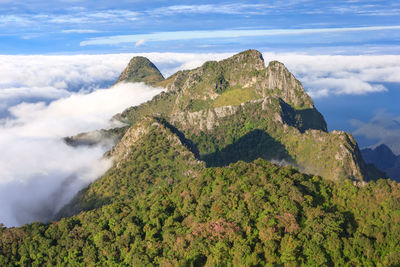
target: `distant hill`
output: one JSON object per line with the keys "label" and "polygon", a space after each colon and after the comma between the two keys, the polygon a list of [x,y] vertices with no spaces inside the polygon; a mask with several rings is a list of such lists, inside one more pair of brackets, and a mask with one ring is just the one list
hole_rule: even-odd
{"label": "distant hill", "polygon": [[366,162],[373,164],[379,169],[387,174],[392,180],[400,181],[400,155],[395,155],[389,147],[384,144],[382,144],[373,149],[369,148],[363,149],[361,151],[363,157]]}

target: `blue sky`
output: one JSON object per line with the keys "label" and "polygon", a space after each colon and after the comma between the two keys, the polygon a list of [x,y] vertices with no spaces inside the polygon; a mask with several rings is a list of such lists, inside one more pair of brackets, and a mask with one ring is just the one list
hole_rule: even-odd
{"label": "blue sky", "polygon": [[265,51],[289,51],[316,52],[327,51],[338,54],[359,54],[399,53],[400,29],[400,3],[396,1],[310,1],[306,0],[268,1],[168,1],[86,1],[82,0],[44,1],[0,0],[0,54],[100,53],[165,51],[178,52],[225,52],[238,51],[250,47]]}

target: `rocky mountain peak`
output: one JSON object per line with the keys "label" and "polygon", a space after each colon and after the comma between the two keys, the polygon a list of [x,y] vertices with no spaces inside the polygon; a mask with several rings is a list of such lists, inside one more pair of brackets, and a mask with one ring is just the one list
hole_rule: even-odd
{"label": "rocky mountain peak", "polygon": [[154,85],[159,82],[164,80],[163,76],[156,66],[148,59],[146,57],[138,56],[132,58],[129,63],[125,69],[121,74],[116,83],[123,82],[143,82],[149,85]]}
{"label": "rocky mountain peak", "polygon": [[244,51],[233,56],[232,57],[222,61],[223,62],[225,61],[234,64],[244,65],[250,68],[257,70],[261,70],[265,69],[265,63],[263,58],[262,53],[257,50],[251,49]]}
{"label": "rocky mountain peak", "polygon": [[278,61],[271,61],[265,71],[264,77],[261,80],[259,84],[260,89],[262,89],[264,95],[273,95],[277,96],[281,98],[287,103],[296,108],[301,109],[313,109],[314,105],[312,99],[306,92],[301,83],[295,77],[286,67],[284,64]]}
{"label": "rocky mountain peak", "polygon": [[314,109],[314,105],[312,100],[307,94],[300,82],[289,71],[284,64],[277,61],[271,61],[267,68],[262,55],[259,51],[251,49],[237,54],[221,61],[208,61],[198,68],[191,70],[180,71],[156,85],[164,87],[170,92],[178,93],[178,97],[174,111],[192,110],[197,111],[201,109],[220,106],[237,105],[250,100],[255,100],[271,96],[280,98],[295,109]]}

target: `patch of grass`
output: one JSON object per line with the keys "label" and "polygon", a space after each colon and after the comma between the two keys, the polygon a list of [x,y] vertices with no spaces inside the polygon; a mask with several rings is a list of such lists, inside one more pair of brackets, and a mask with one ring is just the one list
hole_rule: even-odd
{"label": "patch of grass", "polygon": [[213,104],[214,107],[218,107],[230,105],[239,105],[244,102],[256,99],[261,97],[256,93],[256,92],[254,88],[250,87],[251,88],[233,88],[224,92],[224,93],[217,98],[215,100]]}

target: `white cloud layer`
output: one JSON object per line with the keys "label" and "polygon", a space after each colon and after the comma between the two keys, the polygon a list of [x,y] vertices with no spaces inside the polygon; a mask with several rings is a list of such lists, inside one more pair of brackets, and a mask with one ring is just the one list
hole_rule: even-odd
{"label": "white cloud layer", "polygon": [[8,226],[20,225],[31,221],[48,219],[73,197],[81,188],[100,176],[110,167],[110,162],[101,158],[103,154],[110,146],[83,147],[73,148],[65,144],[60,138],[81,132],[110,127],[112,123],[108,120],[115,114],[132,105],[136,105],[149,99],[161,91],[141,84],[121,84],[108,89],[100,89],[88,94],[74,93],[67,97],[56,100],[47,105],[42,102],[36,103],[23,103],[9,109],[14,118],[3,119],[0,129],[0,146],[2,150],[0,157],[0,204],[0,222]]}
{"label": "white cloud layer", "polygon": [[[11,100],[34,98],[55,99],[69,95],[72,87],[76,90],[87,91],[102,87],[115,81],[132,56],[139,55],[149,57],[166,77],[181,69],[188,69],[196,67],[208,60],[218,60],[228,57],[234,53],[205,53],[201,54],[189,53],[139,53],[134,54],[84,55],[62,56],[0,56],[0,105],[0,109],[6,107],[8,102],[15,104]],[[305,86],[306,90],[314,97],[322,97],[334,94],[362,94],[376,92],[382,92],[387,89],[381,83],[392,82],[400,82],[400,55],[370,55],[352,56],[330,55],[304,55],[292,53],[272,53],[264,52],[263,55],[267,65],[270,60],[279,60],[285,64]]]}
{"label": "white cloud layer", "polygon": [[266,62],[276,59],[284,63],[288,68],[303,84],[305,88],[312,97],[327,97],[331,95],[344,95],[348,94],[355,95],[365,94],[377,92],[383,92],[387,90],[382,83],[400,83],[400,55],[384,55],[380,56],[372,55],[351,56],[331,55],[311,55],[285,54],[263,53]]}
{"label": "white cloud layer", "polygon": [[131,56],[127,54],[117,55],[84,55],[62,56],[12,56],[0,55],[0,113],[10,106],[25,101],[43,99],[48,99],[52,100],[70,95],[72,91],[90,91],[94,89],[104,87],[104,85],[109,84],[115,80],[126,65]]}

